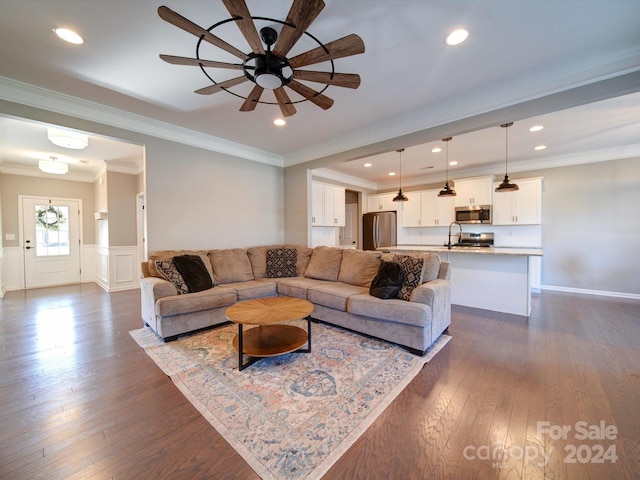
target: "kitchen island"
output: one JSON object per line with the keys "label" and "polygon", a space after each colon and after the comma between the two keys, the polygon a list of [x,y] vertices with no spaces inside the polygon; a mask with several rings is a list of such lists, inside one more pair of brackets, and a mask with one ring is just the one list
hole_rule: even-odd
{"label": "kitchen island", "polygon": [[445,246],[413,245],[399,245],[378,249],[386,252],[399,253],[421,252],[438,254],[442,260],[450,262],[452,269],[452,304],[460,305],[525,316],[529,316],[531,311],[531,258],[544,255],[541,248],[478,247],[453,247],[449,249]]}

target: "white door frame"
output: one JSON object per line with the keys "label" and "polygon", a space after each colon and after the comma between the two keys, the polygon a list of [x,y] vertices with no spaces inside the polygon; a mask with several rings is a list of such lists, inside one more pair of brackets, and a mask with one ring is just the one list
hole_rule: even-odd
{"label": "white door frame", "polygon": [[148,256],[146,240],[147,233],[146,222],[145,193],[141,192],[136,195],[136,211],[137,233],[137,243],[138,263],[146,261]]}
{"label": "white door frame", "polygon": [[79,282],[82,282],[82,273],[83,259],[82,248],[84,244],[83,237],[83,210],[82,199],[58,197],[45,197],[34,195],[18,195],[19,214],[18,220],[20,252],[20,261],[22,272],[22,288],[26,290],[27,277],[26,273],[25,252],[24,224],[23,209],[23,204],[25,200],[33,200],[40,201],[44,203],[53,202],[77,202],[79,210],[78,221],[78,237],[79,241],[78,256],[78,262],[80,271]]}

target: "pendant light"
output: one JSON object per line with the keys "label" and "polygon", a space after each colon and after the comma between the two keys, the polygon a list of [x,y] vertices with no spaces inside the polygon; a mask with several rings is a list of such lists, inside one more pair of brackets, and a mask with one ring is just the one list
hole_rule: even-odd
{"label": "pendant light", "polygon": [[496,186],[495,192],[511,192],[519,190],[518,184],[510,183],[508,175],[508,128],[513,125],[513,121],[500,126],[505,129],[505,176],[503,181],[497,188]]}
{"label": "pendant light", "polygon": [[451,189],[448,183],[448,167],[449,163],[448,156],[448,142],[452,140],[452,137],[447,137],[442,139],[443,142],[445,142],[446,161],[445,168],[446,175],[445,184],[444,188],[439,192],[438,196],[443,197],[456,196],[455,190]]}
{"label": "pendant light", "polygon": [[406,149],[402,148],[397,150],[395,150],[399,153],[400,159],[399,180],[399,191],[397,195],[392,199],[392,201],[397,202],[402,202],[407,201],[409,200],[407,196],[403,194],[401,186],[402,164],[401,157],[402,159],[402,152]]}

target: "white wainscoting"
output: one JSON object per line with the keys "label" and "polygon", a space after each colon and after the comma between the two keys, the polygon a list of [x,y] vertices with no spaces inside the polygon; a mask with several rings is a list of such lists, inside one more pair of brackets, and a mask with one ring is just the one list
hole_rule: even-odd
{"label": "white wainscoting", "polygon": [[97,247],[95,250],[96,254],[95,269],[95,282],[108,292],[110,292],[139,288],[139,274],[137,246],[120,246],[118,247]]}
{"label": "white wainscoting", "polygon": [[[107,247],[100,247],[96,245],[84,245],[81,251],[81,264],[82,272],[81,279],[82,283],[95,282],[108,292],[139,288],[139,266],[137,250],[137,246]],[[0,297],[4,296],[5,291],[24,290],[24,273],[22,251],[21,247],[4,247],[0,259],[1,276]]]}
{"label": "white wainscoting", "polygon": [[4,247],[3,250],[2,275],[2,293],[9,291],[20,290],[24,288],[24,272],[22,254],[22,247]]}

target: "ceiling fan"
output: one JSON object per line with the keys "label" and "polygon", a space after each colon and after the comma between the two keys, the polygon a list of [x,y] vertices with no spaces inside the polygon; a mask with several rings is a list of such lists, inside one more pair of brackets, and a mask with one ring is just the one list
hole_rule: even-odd
{"label": "ceiling fan", "polygon": [[[179,65],[199,66],[213,84],[194,91],[199,94],[209,95],[223,90],[244,99],[239,111],[253,111],[258,103],[271,104],[276,103],[260,100],[265,89],[273,90],[277,103],[285,117],[296,114],[295,104],[308,100],[325,110],[332,107],[334,100],[322,94],[330,85],[356,89],[360,84],[359,74],[335,73],[333,60],[363,53],[365,49],[364,43],[358,35],[351,34],[327,44],[322,43],[306,31],[325,6],[323,0],[294,0],[285,21],[262,17],[252,17],[244,0],[221,0],[232,17],[204,29],[165,6],[159,7],[158,13],[163,20],[199,38],[196,49],[196,58],[160,54],[160,58],[168,63]],[[214,29],[228,22],[235,22],[252,50],[249,54],[245,53],[212,33]],[[203,41],[211,44],[240,59],[242,63],[228,63],[200,58],[200,47]],[[242,71],[243,75],[225,81],[217,82],[211,78],[205,68],[233,69]],[[286,56],[304,34],[320,46],[290,58]],[[248,96],[244,97],[227,89],[248,81],[255,84]],[[300,68],[330,61],[330,71],[313,71]],[[268,21],[277,24],[276,28],[266,26],[257,31],[254,20]],[[319,93],[298,80],[325,84]],[[291,100],[285,88],[289,88],[304,98],[295,102]]]}

